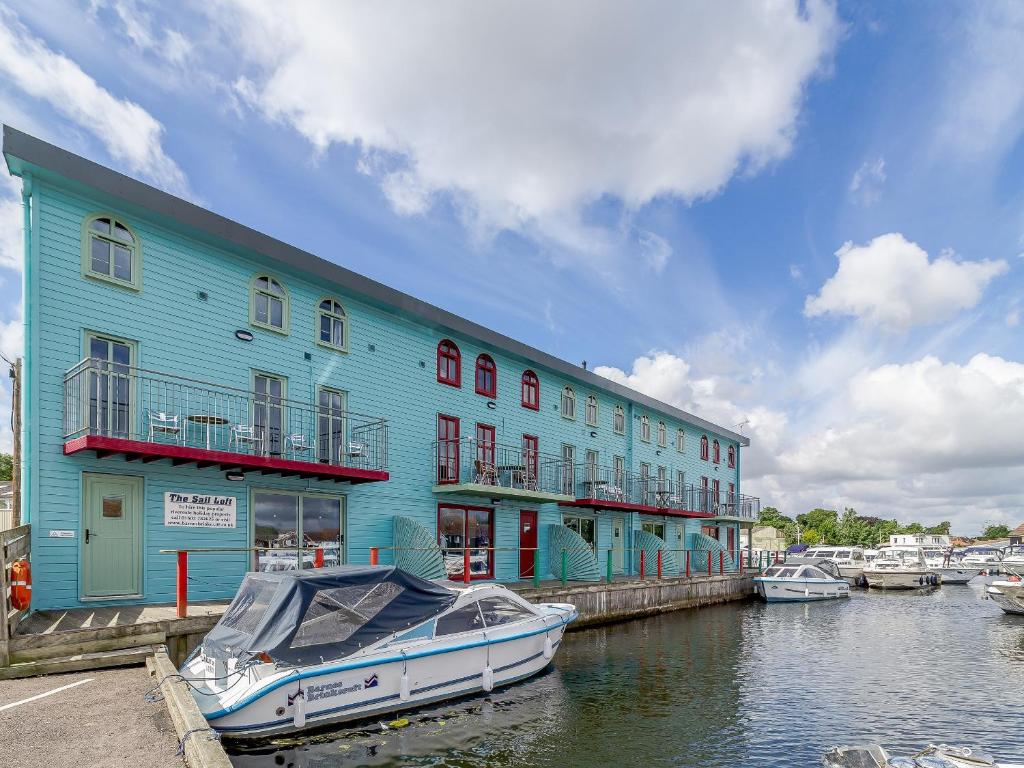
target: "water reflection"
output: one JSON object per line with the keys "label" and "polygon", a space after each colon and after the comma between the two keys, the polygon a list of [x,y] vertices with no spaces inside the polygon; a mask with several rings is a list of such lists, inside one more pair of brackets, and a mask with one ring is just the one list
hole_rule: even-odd
{"label": "water reflection", "polygon": [[408,727],[384,731],[376,724],[338,730],[294,742],[284,741],[232,757],[237,768],[264,766],[577,766],[602,765],[689,768],[735,768],[746,765],[791,768],[819,765],[822,752],[834,744],[874,740],[909,751],[932,741],[980,744],[1005,759],[1024,757],[1024,739],[1019,730],[1023,710],[1024,619],[1004,616],[979,587],[949,587],[929,594],[857,592],[850,600],[808,605],[727,605],[661,616],[568,635],[552,670],[523,684],[493,694],[417,711]]}

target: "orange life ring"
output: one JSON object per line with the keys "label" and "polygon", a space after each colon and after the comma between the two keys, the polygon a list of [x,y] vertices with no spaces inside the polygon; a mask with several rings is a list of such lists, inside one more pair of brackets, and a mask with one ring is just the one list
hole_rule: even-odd
{"label": "orange life ring", "polygon": [[14,562],[11,567],[11,604],[17,610],[27,610],[31,601],[31,571],[29,562],[23,558]]}

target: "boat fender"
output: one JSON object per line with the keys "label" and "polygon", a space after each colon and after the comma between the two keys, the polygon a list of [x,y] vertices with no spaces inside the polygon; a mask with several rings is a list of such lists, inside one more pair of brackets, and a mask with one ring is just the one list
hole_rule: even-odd
{"label": "boat fender", "polygon": [[400,679],[400,701],[408,701],[410,697],[410,681],[407,672],[404,672]]}
{"label": "boat fender", "polygon": [[485,668],[482,675],[482,687],[485,692],[491,692],[494,686],[493,673],[492,669],[488,664]]}
{"label": "boat fender", "polygon": [[293,723],[294,727],[300,729],[305,726],[306,720],[305,695],[301,687],[294,696],[290,698],[293,704]]}
{"label": "boat fender", "polygon": [[550,636],[546,635],[545,638],[543,650],[543,656],[545,660],[550,660],[553,656],[553,646],[551,641]]}
{"label": "boat fender", "polygon": [[30,563],[24,559],[20,559],[11,564],[11,605],[17,610],[27,610],[31,601],[32,583]]}

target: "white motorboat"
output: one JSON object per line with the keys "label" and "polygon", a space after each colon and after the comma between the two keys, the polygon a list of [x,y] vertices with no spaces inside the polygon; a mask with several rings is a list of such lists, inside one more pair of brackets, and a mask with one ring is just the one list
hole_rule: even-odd
{"label": "white motorboat", "polygon": [[853,546],[848,547],[840,546],[819,546],[810,548],[799,556],[799,560],[811,562],[822,560],[829,560],[835,563],[838,567],[841,577],[853,585],[861,585],[863,581],[863,570],[866,563],[864,548]]}
{"label": "white motorboat", "polygon": [[941,745],[930,745],[921,751],[911,756],[892,756],[880,745],[848,746],[836,747],[823,756],[823,765],[827,768],[1024,768],[1023,764],[998,762],[989,754],[976,748]]}
{"label": "white motorboat", "polygon": [[915,589],[940,585],[942,577],[927,566],[921,547],[904,546],[889,546],[881,548],[876,558],[865,566],[864,573],[869,587],[885,589]]}
{"label": "white motorboat", "polygon": [[1001,564],[1002,569],[1008,571],[1016,573],[1024,571],[1024,545],[1012,545],[1003,550]]}
{"label": "white motorboat", "polygon": [[965,585],[981,573],[982,568],[963,566],[961,562],[951,557],[947,560],[945,551],[938,549],[924,549],[925,560],[929,568],[941,575],[941,584],[946,585]]}
{"label": "white motorboat", "polygon": [[963,558],[961,560],[961,565],[965,567],[975,567],[990,572],[1001,570],[1002,550],[995,547],[981,545],[983,546],[970,546],[965,549]]}
{"label": "white motorboat", "polygon": [[986,589],[987,598],[993,600],[1006,614],[1024,615],[1024,583],[1020,576],[1014,575],[1007,579],[994,581]]}
{"label": "white motorboat", "polygon": [[753,579],[758,596],[769,602],[800,601],[813,601],[849,597],[851,587],[840,575],[837,566],[828,561],[822,561],[811,564],[785,563],[767,568],[764,574]]}
{"label": "white motorboat", "polygon": [[335,568],[248,573],[230,607],[180,671],[211,727],[231,737],[258,737],[407,710],[420,705],[494,689],[538,673],[551,662],[568,624],[578,616],[571,604],[532,604],[500,585],[484,584],[458,590],[388,566],[339,566]]}

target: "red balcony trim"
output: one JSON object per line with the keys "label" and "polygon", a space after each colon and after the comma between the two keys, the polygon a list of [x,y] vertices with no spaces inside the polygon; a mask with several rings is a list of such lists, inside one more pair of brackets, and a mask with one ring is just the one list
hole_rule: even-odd
{"label": "red balcony trim", "polygon": [[688,518],[711,518],[716,517],[714,513],[674,509],[623,502],[606,499],[588,498],[583,498],[568,502],[559,502],[559,506],[572,507],[580,507],[609,510],[633,511],[648,514]]}
{"label": "red balcony trim", "polygon": [[92,450],[96,452],[97,457],[102,458],[115,454],[122,454],[133,459],[142,457],[143,462],[169,458],[175,466],[194,462],[200,467],[207,467],[219,464],[236,468],[242,471],[259,471],[265,474],[297,475],[311,478],[356,484],[389,480],[389,473],[385,471],[371,470],[272,457],[257,456],[167,444],[156,443],[93,435],[70,439],[65,442],[63,451],[66,456]]}

